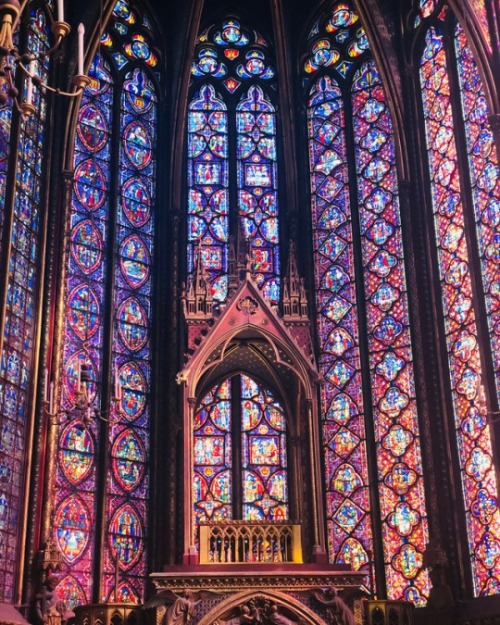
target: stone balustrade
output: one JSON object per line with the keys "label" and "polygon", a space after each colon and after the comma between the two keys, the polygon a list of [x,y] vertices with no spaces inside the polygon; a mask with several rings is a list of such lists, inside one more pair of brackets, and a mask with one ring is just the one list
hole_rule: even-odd
{"label": "stone balustrade", "polygon": [[199,550],[200,564],[260,563],[302,563],[301,526],[288,523],[251,522],[237,521],[226,521],[214,523],[201,524],[199,530]]}

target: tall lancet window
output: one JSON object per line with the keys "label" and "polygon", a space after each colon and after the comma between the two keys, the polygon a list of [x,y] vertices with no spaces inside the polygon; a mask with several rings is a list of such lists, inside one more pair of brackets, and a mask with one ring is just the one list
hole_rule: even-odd
{"label": "tall lancet window", "polygon": [[465,524],[469,549],[473,588],[475,595],[499,593],[500,585],[500,517],[488,411],[498,410],[500,387],[500,311],[498,233],[500,218],[500,185],[497,152],[488,119],[489,113],[484,88],[465,34],[447,8],[438,9],[433,2],[421,7],[416,22],[421,43],[420,72],[421,103],[424,120],[436,250],[436,261],[441,291],[443,326],[448,362],[450,400],[456,437],[455,458],[460,470]]}
{"label": "tall lancet window", "polygon": [[[61,425],[54,516],[54,538],[68,570],[58,586],[59,595],[70,604],[112,600],[139,603],[144,597],[147,556],[146,552],[150,410],[152,291],[152,268],[156,175],[157,75],[159,60],[152,47],[153,27],[147,17],[123,0],[118,0],[99,50],[89,70],[90,85],[85,89],[77,119],[74,184],[70,216],[69,248],[65,295],[67,304],[63,336],[64,353],[61,404],[71,417]],[[81,371],[89,376],[90,417],[79,419],[74,411],[81,385]]]}
{"label": "tall lancet window", "polygon": [[243,27],[233,18],[206,29],[198,38],[192,70],[193,83],[188,113],[188,274],[192,274],[196,261],[196,254],[200,253],[203,267],[209,278],[216,309],[225,303],[228,294],[229,246],[230,233],[248,241],[253,274],[265,297],[274,305],[278,303],[280,266],[279,243],[276,123],[274,82],[275,71],[270,61],[271,52],[268,42],[260,35]]}
{"label": "tall lancet window", "polygon": [[[421,559],[428,538],[427,517],[415,389],[393,129],[382,82],[373,60],[362,24],[353,8],[346,2],[336,2],[314,25],[308,39],[309,51],[303,65],[307,97],[316,301],[320,369],[324,379],[321,396],[330,560],[367,571],[366,582],[377,592],[386,592],[389,599],[405,599],[424,604],[430,587]],[[375,579],[374,557],[384,558],[385,578]],[[379,486],[375,496],[369,497],[369,484]]]}
{"label": "tall lancet window", "polygon": [[[25,471],[28,455],[30,405],[32,400],[33,359],[36,341],[37,305],[42,227],[44,222],[43,199],[45,194],[44,173],[42,166],[45,149],[47,102],[43,91],[34,84],[33,95],[34,114],[23,119],[13,115],[11,102],[0,108],[0,246],[6,262],[3,272],[6,277],[6,302],[3,323],[3,343],[0,370],[0,601],[15,601],[15,580],[22,547],[20,525],[26,513],[26,501],[24,497]],[[26,47],[35,54],[43,54],[49,50],[51,37],[48,25],[51,19],[42,8],[31,10],[31,18]],[[45,84],[48,78],[49,66],[48,58],[34,61],[34,72]],[[7,179],[15,179],[14,196],[7,192]],[[12,130],[14,134],[19,131],[17,151],[10,135]],[[16,153],[9,156],[9,143]]]}

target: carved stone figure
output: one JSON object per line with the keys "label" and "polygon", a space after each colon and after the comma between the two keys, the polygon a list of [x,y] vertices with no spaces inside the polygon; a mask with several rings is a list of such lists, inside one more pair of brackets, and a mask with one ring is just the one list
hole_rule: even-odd
{"label": "carved stone figure", "polygon": [[267,622],[273,625],[296,625],[296,623],[285,616],[279,612],[278,606],[273,603],[269,605],[267,611],[266,609]]}
{"label": "carved stone figure", "polygon": [[196,605],[204,598],[214,594],[213,591],[197,591],[183,590],[178,594],[169,589],[160,592],[149,600],[143,607],[143,609],[153,608],[157,608],[161,606],[168,606],[165,618],[164,625],[188,625],[191,621],[194,615]]}
{"label": "carved stone figure", "polygon": [[196,604],[200,601],[196,601],[191,592],[181,593],[167,610],[166,619],[166,625],[185,625],[189,623],[194,615],[194,611]]}
{"label": "carved stone figure", "polygon": [[335,587],[330,587],[322,591],[314,591],[313,595],[317,601],[324,605],[331,625],[355,625],[354,615],[343,599],[339,595]]}
{"label": "carved stone figure", "polygon": [[36,613],[41,622],[47,625],[61,625],[64,619],[65,611],[65,606],[63,601],[59,600],[54,592],[54,590],[58,582],[57,578],[53,576],[49,576],[44,583],[41,592],[36,597]]}
{"label": "carved stone figure", "polygon": [[248,605],[244,604],[239,607],[240,614],[225,621],[216,621],[220,625],[250,625],[254,623],[254,617]]}
{"label": "carved stone figure", "polygon": [[219,620],[213,625],[297,625],[297,623],[281,613],[278,605],[270,600],[260,598],[256,600],[251,600],[246,603],[241,605],[238,610],[239,614],[225,621]]}

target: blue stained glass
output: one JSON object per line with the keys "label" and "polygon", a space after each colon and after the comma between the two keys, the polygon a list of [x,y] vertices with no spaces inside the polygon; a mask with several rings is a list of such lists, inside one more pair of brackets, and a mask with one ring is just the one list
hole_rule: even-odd
{"label": "blue stained glass", "polygon": [[[10,458],[8,470],[0,463],[0,471],[3,475],[0,491],[0,543],[4,547],[0,561],[0,601],[15,602],[14,590],[20,560],[17,520],[22,516],[24,474],[25,468],[26,420],[29,397],[29,382],[32,376],[33,350],[35,331],[34,307],[40,263],[38,259],[39,245],[40,206],[43,206],[44,172],[42,165],[45,146],[46,100],[39,86],[35,84],[32,92],[35,114],[19,120],[18,156],[12,231],[12,242],[8,259],[7,292],[0,371],[0,451]],[[33,72],[44,82],[48,80],[49,62],[44,56],[50,46],[50,34],[46,15],[41,8],[31,9],[31,27],[26,45],[37,57]],[[12,108],[9,103],[0,107],[0,194],[2,198],[0,213],[0,231],[2,227],[8,164],[8,150]]]}
{"label": "blue stained glass", "polygon": [[[156,145],[157,106],[156,89],[145,70],[136,68],[125,76],[120,102],[121,108],[120,122],[123,139],[120,152],[121,173],[119,194],[123,200],[117,204],[117,254],[115,258],[114,288],[115,330],[113,337],[111,379],[116,395],[120,384],[122,398],[118,397],[121,410],[117,411],[118,403],[112,406],[113,421],[118,426],[110,432],[109,445],[112,449],[112,472],[108,475],[107,488],[109,496],[107,507],[108,531],[110,550],[104,555],[108,588],[114,583],[113,574],[115,557],[119,557],[127,584],[133,579],[137,601],[144,592],[146,546],[141,538],[146,524],[149,472],[145,465],[147,449],[143,438],[148,436],[150,421],[149,383],[151,368],[150,329],[151,321],[151,266],[153,251],[154,216],[152,210],[156,180],[156,164],[153,156]],[[120,529],[121,519],[127,517],[136,529],[137,540],[132,541]],[[150,64],[150,57],[139,53],[136,45],[134,54]],[[126,428],[118,431],[119,425]]]}
{"label": "blue stained glass", "polygon": [[188,235],[190,243],[188,252],[188,272],[193,272],[195,256],[199,248],[204,268],[209,274],[214,299],[218,302],[224,302],[227,295],[228,216],[228,184],[227,119],[226,106],[210,85],[206,85],[194,96],[189,106],[188,123],[188,166],[190,190],[188,204]]}
{"label": "blue stained glass", "polygon": [[237,107],[236,124],[238,135],[237,151],[238,161],[238,169],[239,207],[244,234],[250,241],[253,270],[256,274],[257,282],[265,295],[273,305],[277,305],[279,294],[279,275],[280,271],[278,206],[277,197],[277,179],[275,121],[274,107],[260,87],[254,86],[241,99]]}

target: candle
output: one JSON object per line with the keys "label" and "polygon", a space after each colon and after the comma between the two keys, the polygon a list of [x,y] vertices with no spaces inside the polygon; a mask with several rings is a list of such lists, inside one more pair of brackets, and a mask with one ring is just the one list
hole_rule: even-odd
{"label": "candle", "polygon": [[84,75],[83,64],[84,66],[84,42],[85,28],[83,24],[84,23],[80,23],[78,27],[78,58],[77,75]]}
{"label": "candle", "polygon": [[64,0],[57,0],[57,7],[58,21],[63,22],[64,22]]}
{"label": "candle", "polygon": [[122,388],[120,379],[118,371],[115,369],[114,381],[115,383],[115,399],[119,402],[122,398]]}
{"label": "candle", "polygon": [[28,69],[27,82],[26,103],[30,105],[32,104],[33,96],[33,83],[32,76],[35,70],[35,60],[32,59],[29,64]]}

